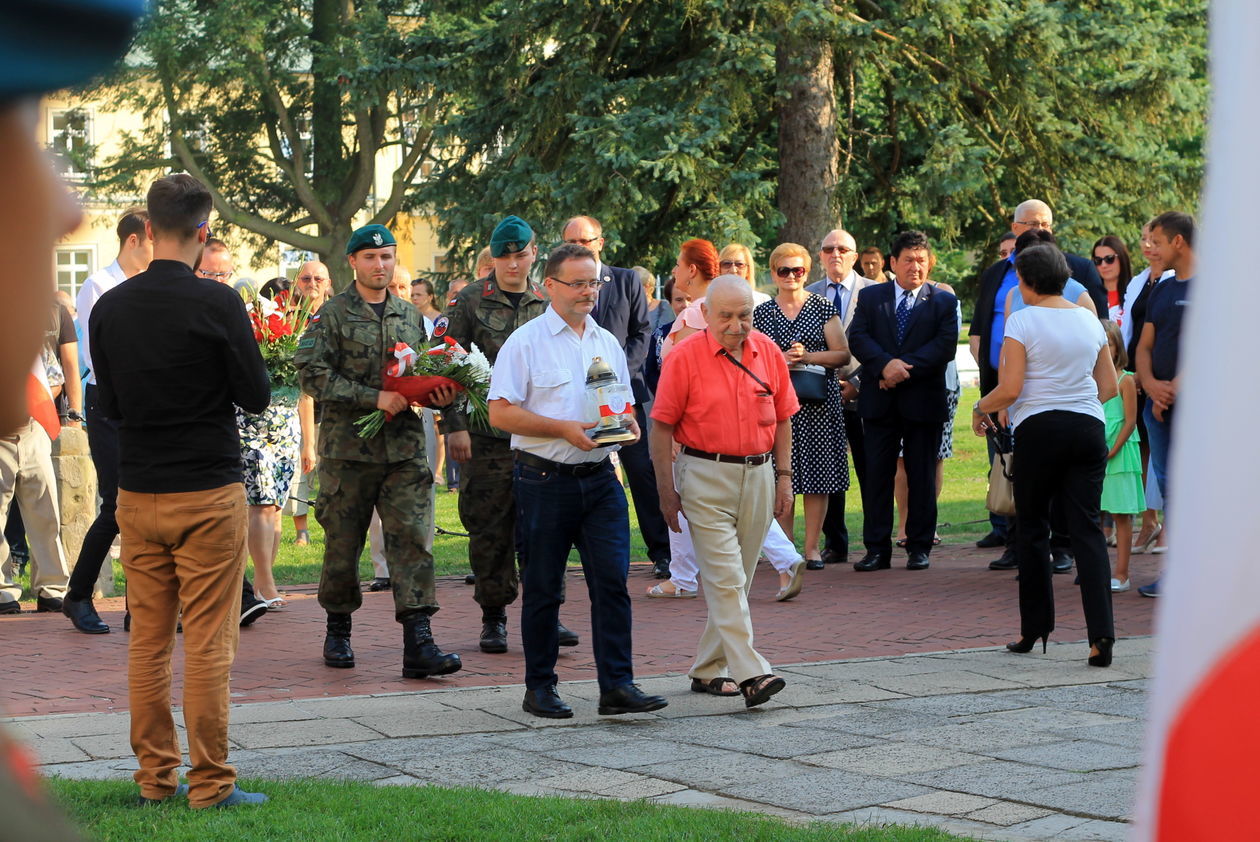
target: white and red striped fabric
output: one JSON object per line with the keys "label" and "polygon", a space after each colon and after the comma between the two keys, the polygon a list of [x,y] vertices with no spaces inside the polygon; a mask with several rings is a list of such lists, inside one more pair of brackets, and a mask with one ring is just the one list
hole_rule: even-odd
{"label": "white and red striped fabric", "polygon": [[1216,0],[1210,9],[1210,60],[1213,91],[1204,200],[1195,250],[1199,260],[1182,347],[1169,504],[1171,545],[1158,608],[1156,656],[1145,763],[1134,810],[1134,840],[1166,842],[1260,839],[1260,813],[1252,802],[1260,775],[1260,517],[1257,513],[1260,483],[1260,393],[1255,374],[1255,339],[1260,322],[1255,245],[1260,224],[1255,197],[1260,196],[1260,109],[1255,85],[1260,76],[1260,5],[1253,0]]}
{"label": "white and red striped fabric", "polygon": [[56,439],[60,432],[60,421],[47,378],[45,368],[41,359],[37,358],[33,365],[27,381],[26,396],[29,415],[45,429],[51,439]]}

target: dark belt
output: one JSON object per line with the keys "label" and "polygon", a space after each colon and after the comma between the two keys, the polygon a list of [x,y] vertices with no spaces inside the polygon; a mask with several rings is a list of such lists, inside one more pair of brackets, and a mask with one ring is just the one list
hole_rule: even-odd
{"label": "dark belt", "polygon": [[683,453],[700,458],[723,463],[754,465],[760,465],[771,459],[771,452],[747,456],[737,456],[711,453],[684,445],[681,449]]}
{"label": "dark belt", "polygon": [[584,477],[592,475],[607,468],[607,457],[597,462],[569,463],[562,463],[546,459],[527,452],[518,450],[514,453],[516,462],[539,470],[550,471],[563,475],[577,477]]}

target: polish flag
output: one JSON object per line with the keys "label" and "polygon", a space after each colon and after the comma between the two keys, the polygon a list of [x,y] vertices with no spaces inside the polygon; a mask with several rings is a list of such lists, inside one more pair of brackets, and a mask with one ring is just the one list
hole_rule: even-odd
{"label": "polish flag", "polygon": [[1195,251],[1199,261],[1182,343],[1169,502],[1171,544],[1161,590],[1145,762],[1137,797],[1133,840],[1260,840],[1260,815],[1253,804],[1260,759],[1260,725],[1255,714],[1260,694],[1260,523],[1255,512],[1255,486],[1260,473],[1260,445],[1251,429],[1260,412],[1260,389],[1247,369],[1257,317],[1248,303],[1255,296],[1255,197],[1260,194],[1260,163],[1254,151],[1260,124],[1253,81],[1260,77],[1260,5],[1251,0],[1218,0],[1210,5],[1210,65],[1213,96],[1207,154],[1209,166]]}
{"label": "polish flag", "polygon": [[37,358],[27,379],[26,396],[29,415],[44,428],[51,439],[57,439],[61,429],[58,413],[53,399],[43,363]]}

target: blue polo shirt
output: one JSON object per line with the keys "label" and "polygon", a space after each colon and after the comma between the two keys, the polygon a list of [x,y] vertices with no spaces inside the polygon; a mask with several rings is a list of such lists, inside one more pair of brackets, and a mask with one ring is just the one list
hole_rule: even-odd
{"label": "blue polo shirt", "polygon": [[1155,332],[1152,350],[1152,374],[1157,380],[1170,381],[1177,376],[1182,323],[1188,301],[1188,289],[1192,278],[1181,279],[1173,277],[1158,284],[1151,292],[1147,312],[1147,323],[1152,324]]}
{"label": "blue polo shirt", "polygon": [[1002,282],[997,290],[993,304],[993,317],[991,325],[989,348],[989,363],[994,370],[999,369],[1001,353],[1005,330],[1005,306],[1007,298],[1011,290],[1018,286],[1018,280],[1015,268],[1015,253],[1013,250],[1007,259],[1008,266]]}

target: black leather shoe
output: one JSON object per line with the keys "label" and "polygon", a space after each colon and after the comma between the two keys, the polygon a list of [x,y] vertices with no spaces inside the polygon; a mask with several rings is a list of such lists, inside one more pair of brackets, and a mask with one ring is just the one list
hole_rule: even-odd
{"label": "black leather shoe", "polygon": [[372,582],[368,585],[367,590],[371,592],[378,592],[391,590],[391,580],[387,577],[375,577]]}
{"label": "black leather shoe", "polygon": [[557,719],[569,718],[573,717],[573,711],[559,696],[554,685],[548,685],[534,690],[527,689],[522,706],[524,711],[539,717]]}
{"label": "black leather shoe", "polygon": [[913,552],[909,554],[906,566],[907,570],[921,570],[928,569],[930,565],[928,554],[923,552]]}
{"label": "black leather shoe", "polygon": [[637,685],[629,683],[600,694],[598,710],[599,715],[614,715],[649,712],[661,709],[668,705],[668,701],[662,696],[651,696],[644,694]]}
{"label": "black leather shoe", "polygon": [[558,646],[569,647],[577,646],[580,641],[579,636],[574,632],[558,622],[557,627]]}
{"label": "black leather shoe", "polygon": [[95,609],[91,598],[80,600],[73,599],[67,596],[62,602],[62,613],[71,620],[72,624],[78,631],[88,634],[102,634],[107,633],[111,630],[108,625],[104,623]]}
{"label": "black leather shoe", "polygon": [[323,659],[326,666],[337,668],[351,668],[355,666],[354,654],[350,643],[352,627],[351,614],[336,614],[329,612],[327,616],[326,627],[326,635],[323,647]]}
{"label": "black leather shoe", "polygon": [[832,549],[824,549],[821,553],[821,557],[824,564],[828,564],[847,563],[847,552],[838,552]]}
{"label": "black leather shoe", "polygon": [[63,601],[61,598],[41,596],[37,598],[37,613],[62,613],[63,605]]}
{"label": "black leather shoe", "polygon": [[999,535],[992,531],[975,543],[978,548],[987,549],[1005,546],[1006,542],[1006,538]]}
{"label": "black leather shoe", "polygon": [[466,585],[474,585],[476,580],[475,574],[470,573],[465,576],[464,581]]}
{"label": "black leather shoe", "polygon": [[507,643],[506,614],[504,608],[493,608],[483,607],[483,626],[479,643],[480,650],[486,653],[505,653],[508,649]]}
{"label": "black leather shoe", "polygon": [[653,576],[655,579],[662,580],[670,578],[670,559],[658,559],[653,562]]}
{"label": "black leather shoe", "polygon": [[414,614],[403,620],[404,642],[403,665],[402,674],[404,678],[422,678],[445,675],[459,671],[462,667],[462,662],[458,654],[443,652],[436,644],[432,635],[429,616],[425,614]]}
{"label": "black leather shoe", "polygon": [[1074,560],[1073,556],[1066,550],[1052,550],[1052,571],[1057,574],[1062,574],[1070,572],[1073,568]]}
{"label": "black leather shoe", "polygon": [[810,559],[806,560],[805,569],[815,571],[825,569],[825,562],[820,558],[818,559]]}
{"label": "black leather shoe", "polygon": [[854,570],[860,572],[865,572],[882,569],[888,569],[892,566],[889,556],[885,554],[876,552],[868,552],[863,558],[854,565]]}
{"label": "black leather shoe", "polygon": [[1018,563],[1016,553],[1014,547],[1007,547],[1001,558],[991,562],[988,566],[990,570],[1013,570],[1018,568]]}
{"label": "black leather shoe", "polygon": [[0,603],[0,615],[14,615],[22,613],[22,611],[20,603],[16,601],[8,601]]}

